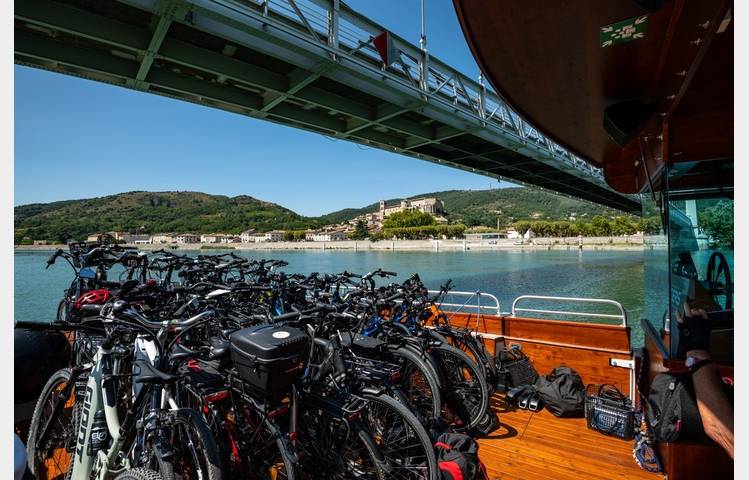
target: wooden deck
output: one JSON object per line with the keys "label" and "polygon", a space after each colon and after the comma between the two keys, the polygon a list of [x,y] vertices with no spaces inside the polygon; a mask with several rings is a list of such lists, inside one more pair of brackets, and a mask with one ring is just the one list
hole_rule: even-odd
{"label": "wooden deck", "polygon": [[632,456],[633,441],[624,441],[602,435],[587,428],[584,418],[562,419],[555,417],[546,410],[536,413],[525,410],[512,410],[507,408],[501,395],[495,395],[492,402],[501,422],[501,427],[486,438],[478,440],[480,457],[486,466],[491,479],[532,480],[538,479],[571,480],[598,479],[632,479],[663,480],[664,476],[647,472],[639,468]]}

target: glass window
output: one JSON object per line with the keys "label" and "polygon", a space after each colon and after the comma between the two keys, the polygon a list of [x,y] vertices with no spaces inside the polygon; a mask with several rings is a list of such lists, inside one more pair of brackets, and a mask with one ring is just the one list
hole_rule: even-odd
{"label": "glass window", "polygon": [[[724,360],[733,360],[733,203],[732,188],[713,188],[691,189],[682,188],[668,191],[667,212],[668,263],[669,267],[669,292],[670,346],[671,356],[677,356],[679,338],[676,317],[677,312],[683,313],[684,302],[688,300],[693,307],[702,308],[708,312],[713,323],[713,333],[711,339],[711,351],[714,357]],[[686,183],[684,174],[690,170],[681,164],[679,169],[671,169],[668,180],[670,184],[682,186]]]}

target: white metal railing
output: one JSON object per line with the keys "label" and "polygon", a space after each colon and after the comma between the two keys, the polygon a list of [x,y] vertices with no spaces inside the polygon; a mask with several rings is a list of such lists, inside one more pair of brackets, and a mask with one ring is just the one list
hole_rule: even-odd
{"label": "white metal railing", "polygon": [[[449,291],[437,305],[440,309],[447,307],[446,312],[453,313],[459,313],[465,310],[473,310],[480,315],[485,314],[500,315],[500,300],[494,295],[479,291],[474,292],[460,291]],[[460,303],[446,302],[451,297],[465,298],[464,302]],[[429,293],[435,295],[441,292],[437,290],[428,290]],[[485,300],[491,303],[485,304],[481,302]],[[456,308],[454,311],[452,308]]]}
{"label": "white metal railing", "polygon": [[[499,299],[494,295],[487,293],[478,291],[474,292],[460,291],[450,291],[442,297],[441,301],[436,303],[438,308],[449,307],[444,311],[447,313],[459,313],[467,310],[471,310],[480,315],[484,314],[499,315],[501,312]],[[452,297],[466,298],[463,303],[444,301]],[[352,288],[342,284],[339,288],[344,293]],[[436,295],[440,293],[440,290],[428,290],[429,295]]]}
{"label": "white metal railing", "polygon": [[483,127],[490,125],[521,144],[532,148],[548,159],[562,164],[603,182],[602,170],[593,166],[552,141],[530,125],[495,92],[488,87],[481,76],[475,80],[461,73],[433,56],[423,49],[388,31],[396,47],[397,57],[390,65],[385,65],[373,44],[373,38],[388,30],[353,10],[338,0],[209,0],[215,4],[225,6],[252,16],[258,15],[267,23],[278,22],[287,27],[292,27],[297,35],[327,50],[331,57],[342,56],[359,59],[378,67],[381,75],[400,80],[419,90],[423,98],[450,102],[464,114],[472,117]]}
{"label": "white metal railing", "polygon": [[[566,315],[587,318],[596,318],[615,319],[621,321],[622,326],[627,326],[627,314],[625,309],[620,303],[613,300],[607,299],[572,297],[545,296],[531,295],[523,295],[518,297],[513,301],[511,315],[516,316],[517,312],[556,315]],[[533,300],[561,302],[584,304],[607,305],[613,306],[619,310],[618,314],[603,313],[579,311],[554,310],[535,308],[520,308],[517,304],[529,300]]]}

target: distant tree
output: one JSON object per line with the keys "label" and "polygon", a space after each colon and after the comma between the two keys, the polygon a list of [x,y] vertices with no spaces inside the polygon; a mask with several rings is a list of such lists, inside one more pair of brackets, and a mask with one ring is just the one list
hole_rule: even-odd
{"label": "distant tree", "polygon": [[436,225],[437,223],[435,218],[430,214],[418,211],[400,211],[392,214],[385,219],[383,223],[383,229],[415,227]]}
{"label": "distant tree", "polygon": [[362,240],[368,237],[369,235],[366,225],[363,220],[359,220],[356,224],[354,232],[349,234],[349,238],[353,240]]}
{"label": "distant tree", "polygon": [[592,234],[595,236],[607,236],[612,234],[612,227],[611,223],[608,218],[600,215],[597,215],[592,218],[590,223],[593,228]]}
{"label": "distant tree", "polygon": [[515,222],[514,227],[516,231],[522,235],[524,235],[531,227],[531,222],[525,221],[517,221],[519,222]]}
{"label": "distant tree", "polygon": [[702,228],[712,239],[718,246],[733,248],[734,238],[733,202],[721,200],[715,205],[707,209],[703,212],[699,214],[699,221]]}
{"label": "distant tree", "polygon": [[656,234],[660,232],[661,228],[661,219],[657,216],[649,216],[641,219],[638,223],[638,229],[646,234]]}

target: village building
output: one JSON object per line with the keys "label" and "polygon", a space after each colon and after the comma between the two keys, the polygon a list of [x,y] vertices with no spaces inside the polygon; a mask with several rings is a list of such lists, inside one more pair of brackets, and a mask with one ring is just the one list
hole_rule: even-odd
{"label": "village building", "polygon": [[182,233],[175,236],[175,242],[179,244],[190,244],[199,243],[201,239],[199,235],[192,233]]}
{"label": "village building", "polygon": [[224,235],[219,239],[219,243],[223,243],[227,244],[234,243],[238,243],[242,240],[240,236],[232,235]]}
{"label": "village building", "polygon": [[270,242],[275,242],[282,241],[284,238],[285,232],[281,230],[273,230],[265,233],[265,240],[263,241]]}
{"label": "village building", "polygon": [[444,205],[442,201],[436,198],[421,198],[423,199],[406,200],[402,200],[398,206],[387,206],[385,201],[381,200],[379,203],[379,212],[380,222],[388,216],[394,213],[405,211],[418,211],[436,216],[442,216],[445,212]]}
{"label": "village building", "polygon": [[224,235],[220,233],[211,233],[209,234],[202,234],[200,237],[200,243],[220,243]]}
{"label": "village building", "polygon": [[177,233],[156,233],[151,236],[151,244],[167,244],[176,243],[176,239]]}
{"label": "village building", "polygon": [[256,239],[259,234],[253,229],[249,229],[244,231],[240,233],[240,239],[241,243],[255,243]]}
{"label": "village building", "polygon": [[513,227],[509,227],[507,231],[507,238],[510,239],[521,239],[522,235]]}
{"label": "village building", "polygon": [[311,241],[322,242],[339,241],[346,240],[347,237],[344,231],[340,230],[330,230],[328,231],[317,231],[310,234],[305,234],[305,239],[310,239]]}

